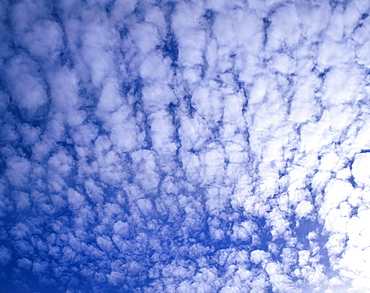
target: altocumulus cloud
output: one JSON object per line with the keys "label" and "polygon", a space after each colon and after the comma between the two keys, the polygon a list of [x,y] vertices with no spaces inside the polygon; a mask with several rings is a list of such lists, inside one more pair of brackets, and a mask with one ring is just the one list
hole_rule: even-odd
{"label": "altocumulus cloud", "polygon": [[358,0],[348,1],[224,0],[212,1],[90,0],[85,1],[5,0],[0,2],[0,284],[0,292],[234,292],[366,292],[370,290],[370,103],[369,96],[370,2]]}

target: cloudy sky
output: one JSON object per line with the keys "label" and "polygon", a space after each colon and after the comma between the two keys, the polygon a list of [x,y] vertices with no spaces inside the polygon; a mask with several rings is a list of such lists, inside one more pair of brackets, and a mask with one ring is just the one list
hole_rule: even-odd
{"label": "cloudy sky", "polygon": [[0,8],[0,293],[117,292],[233,293],[254,292],[370,292],[370,2],[366,0],[341,1],[337,0],[83,0],[1,0]]}

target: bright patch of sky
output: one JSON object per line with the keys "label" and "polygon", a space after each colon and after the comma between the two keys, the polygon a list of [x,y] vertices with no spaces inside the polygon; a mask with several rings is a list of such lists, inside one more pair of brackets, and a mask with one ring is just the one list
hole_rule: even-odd
{"label": "bright patch of sky", "polygon": [[370,292],[370,86],[370,2],[359,0],[348,1],[224,0],[205,1],[103,0],[88,1],[2,0],[0,7],[0,292],[223,292]]}

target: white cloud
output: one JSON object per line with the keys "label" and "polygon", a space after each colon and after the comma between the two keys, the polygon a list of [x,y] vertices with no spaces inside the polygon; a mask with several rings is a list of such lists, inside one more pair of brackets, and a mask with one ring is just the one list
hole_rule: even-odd
{"label": "white cloud", "polygon": [[47,103],[47,96],[44,82],[43,82],[41,77],[37,75],[37,65],[28,57],[20,55],[13,58],[7,68],[8,82],[11,91],[12,97],[17,103],[24,115],[28,119],[32,119],[39,114],[38,110]]}
{"label": "white cloud", "polygon": [[3,75],[0,108],[2,141],[0,147],[3,177],[0,181],[0,262],[7,267],[0,277],[12,291],[16,284],[34,283],[34,291],[44,291],[47,285],[56,290],[55,284],[69,292],[89,291],[198,292],[326,292],[368,290],[369,232],[368,166],[369,137],[367,56],[369,21],[367,5],[359,1],[290,2],[285,0],[172,2],[140,1],[63,1],[53,5],[38,1],[21,0],[16,3],[6,2],[0,4],[1,30],[0,60]]}
{"label": "white cloud", "polygon": [[101,237],[97,237],[97,242],[100,248],[104,251],[111,252],[114,246],[111,240],[108,236],[103,236]]}
{"label": "white cloud", "polygon": [[267,262],[270,256],[271,255],[267,252],[260,250],[255,250],[251,252],[251,261],[256,264],[258,264],[262,262],[264,263]]}
{"label": "white cloud", "polygon": [[369,181],[370,177],[370,169],[369,171],[370,156],[367,154],[360,154],[356,155],[355,160],[352,166],[352,173],[355,179],[356,183],[360,185],[361,186],[366,186]]}
{"label": "white cloud", "polygon": [[74,126],[80,125],[84,120],[84,111],[79,110],[78,89],[78,81],[75,70],[72,70],[66,67],[62,67],[56,72],[50,73],[49,79],[50,79],[53,104],[53,109],[56,113],[60,112],[62,115],[57,118],[64,119],[69,125]]}
{"label": "white cloud", "polygon": [[233,229],[233,233],[232,238],[236,239],[234,240],[238,240],[247,241],[252,236],[257,228],[252,222],[244,221],[246,222],[243,222],[238,225],[234,225]]}
{"label": "white cloud", "polygon": [[306,201],[301,201],[297,206],[295,210],[299,218],[303,218],[308,216],[313,212],[314,208],[312,204],[308,201],[304,200]]}
{"label": "white cloud", "polygon": [[80,207],[84,204],[85,200],[84,196],[82,195],[78,192],[77,191],[70,188],[69,190],[68,188],[67,194],[68,198],[68,202],[71,206],[73,210],[80,208]]}
{"label": "white cloud", "polygon": [[30,163],[27,159],[14,156],[16,157],[9,158],[7,163],[8,167],[6,173],[8,179],[12,185],[16,187],[21,187],[26,185],[29,179],[28,176],[31,168],[31,164]]}
{"label": "white cloud", "polygon": [[62,48],[62,31],[60,27],[57,22],[49,21],[48,20],[44,21],[36,22],[32,27],[31,31],[26,34],[24,40],[28,47],[31,53],[39,57],[48,59],[48,61],[52,60],[56,60]]}
{"label": "white cloud", "polygon": [[128,223],[124,222],[123,222],[120,220],[114,224],[113,229],[114,227],[114,232],[122,236],[126,236],[127,235],[129,231],[129,227]]}
{"label": "white cloud", "polygon": [[4,245],[0,246],[0,262],[2,265],[6,265],[12,258],[12,254],[10,250],[4,246],[2,246]]}
{"label": "white cloud", "polygon": [[[287,49],[290,49],[297,44],[300,38],[300,30],[298,24],[299,20],[296,9],[294,5],[285,5],[277,9],[277,10],[271,17],[271,25],[269,29],[267,40],[267,44],[273,50],[278,50],[287,47]],[[289,19],[285,15],[290,15]]]}
{"label": "white cloud", "polygon": [[292,280],[282,271],[281,266],[280,264],[270,262],[270,263],[267,264],[265,269],[269,276],[271,281],[273,290],[277,292],[299,292],[302,290],[300,290],[294,286]]}
{"label": "white cloud", "polygon": [[32,261],[30,261],[30,260],[26,258],[21,258],[23,259],[19,259],[18,262],[17,260],[19,267],[27,269],[30,269],[32,265]]}
{"label": "white cloud", "polygon": [[21,212],[25,210],[29,209],[30,205],[29,194],[22,192],[20,192],[15,194],[15,197],[17,209],[20,213]]}

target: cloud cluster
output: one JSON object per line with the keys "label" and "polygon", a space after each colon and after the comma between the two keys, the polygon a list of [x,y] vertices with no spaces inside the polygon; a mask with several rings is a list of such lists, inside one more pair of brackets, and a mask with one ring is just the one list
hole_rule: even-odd
{"label": "cloud cluster", "polygon": [[0,291],[29,292],[334,292],[340,290],[355,292],[370,290],[369,200],[370,128],[368,94],[369,3],[359,0],[310,2],[294,1],[170,1],[132,0],[66,1],[3,1],[0,5],[0,138]]}

